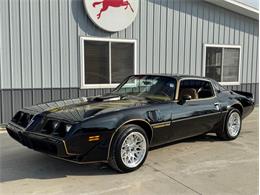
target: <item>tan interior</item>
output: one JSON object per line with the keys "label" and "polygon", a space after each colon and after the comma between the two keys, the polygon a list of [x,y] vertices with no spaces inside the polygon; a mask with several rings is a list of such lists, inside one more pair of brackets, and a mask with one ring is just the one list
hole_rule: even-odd
{"label": "tan interior", "polygon": [[191,96],[191,99],[198,99],[198,95],[197,91],[193,88],[186,88],[184,89],[183,89],[180,91],[179,100],[183,98],[182,97],[186,95]]}

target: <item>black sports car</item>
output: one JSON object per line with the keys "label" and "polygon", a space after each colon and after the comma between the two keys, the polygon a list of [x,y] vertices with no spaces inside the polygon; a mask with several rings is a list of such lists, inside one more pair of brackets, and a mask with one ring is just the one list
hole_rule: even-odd
{"label": "black sports car", "polygon": [[251,113],[254,107],[254,99],[251,93],[226,90],[214,80],[200,77],[173,75],[134,75],[129,77],[112,92],[103,96],[75,99],[48,103],[25,108],[17,112],[7,127],[8,132],[15,140],[30,148],[66,160],[79,163],[107,162],[115,169],[121,172],[129,172],[138,169],[145,161],[149,148],[178,140],[211,132],[215,132],[217,136],[225,140],[232,140],[238,137],[241,129],[242,119]]}

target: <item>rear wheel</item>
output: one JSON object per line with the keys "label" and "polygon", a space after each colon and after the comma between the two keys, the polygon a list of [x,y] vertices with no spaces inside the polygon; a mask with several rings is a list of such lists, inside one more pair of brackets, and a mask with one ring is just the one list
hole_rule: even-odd
{"label": "rear wheel", "polygon": [[136,125],[126,125],[121,128],[115,139],[115,141],[112,147],[112,149],[110,159],[110,166],[120,172],[130,172],[135,170],[141,167],[145,160],[148,152],[149,145],[147,136],[144,130],[140,127]]}
{"label": "rear wheel", "polygon": [[239,135],[241,130],[241,123],[242,125],[241,115],[240,111],[234,108],[228,114],[225,122],[225,126],[224,131],[220,132],[217,133],[217,136],[223,139],[228,140],[232,140],[236,139]]}

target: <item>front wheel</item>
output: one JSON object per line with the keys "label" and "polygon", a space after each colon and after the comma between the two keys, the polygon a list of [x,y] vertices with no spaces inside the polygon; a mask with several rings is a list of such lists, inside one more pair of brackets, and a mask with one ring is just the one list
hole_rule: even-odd
{"label": "front wheel", "polygon": [[148,139],[146,134],[144,130],[140,127],[136,125],[127,125],[125,126],[124,126],[120,129],[118,134],[113,145],[111,153],[110,162],[111,167],[115,169],[120,172],[130,172],[135,170],[141,167],[145,160],[147,156],[149,145]]}
{"label": "front wheel", "polygon": [[241,126],[242,122],[241,115],[240,111],[236,109],[232,109],[228,114],[225,122],[225,126],[224,131],[220,132],[217,133],[217,136],[223,139],[228,140],[232,140],[236,139],[239,135],[241,130]]}

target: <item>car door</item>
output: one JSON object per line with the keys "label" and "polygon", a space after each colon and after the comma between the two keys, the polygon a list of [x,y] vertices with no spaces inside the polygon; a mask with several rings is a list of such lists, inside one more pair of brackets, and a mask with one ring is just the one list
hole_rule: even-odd
{"label": "car door", "polygon": [[179,81],[179,95],[181,95],[180,91],[183,90],[182,87],[195,89],[198,92],[202,84],[206,84],[208,89],[211,88],[212,94],[205,95],[203,96],[199,96],[193,99],[187,101],[183,103],[180,103],[180,97],[173,103],[172,112],[172,130],[171,134],[169,138],[171,140],[176,140],[184,138],[202,134],[208,132],[216,127],[220,123],[221,117],[221,113],[219,107],[218,102],[215,91],[210,81],[206,80],[192,79],[183,79]]}
{"label": "car door", "polygon": [[151,144],[151,146],[155,146],[163,144],[168,142],[169,140],[169,136],[171,133],[173,129],[172,126],[171,118],[172,114],[172,106],[173,106],[171,102],[168,103],[160,104],[159,104],[152,109],[151,111],[147,112],[149,120],[153,129],[153,138]]}

